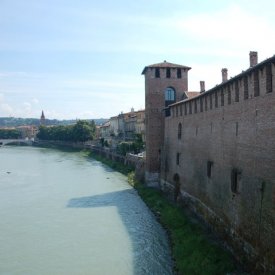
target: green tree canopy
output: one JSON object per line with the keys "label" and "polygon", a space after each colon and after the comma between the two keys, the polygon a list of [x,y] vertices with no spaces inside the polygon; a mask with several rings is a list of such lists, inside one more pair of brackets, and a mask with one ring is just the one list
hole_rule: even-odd
{"label": "green tree canopy", "polygon": [[83,142],[94,139],[96,127],[94,121],[89,122],[89,121],[82,120],[78,120],[75,125],[61,126],[54,126],[50,127],[40,126],[39,131],[37,135],[37,138],[44,140],[68,141],[75,142]]}
{"label": "green tree canopy", "polygon": [[19,131],[15,129],[0,129],[0,139],[16,139],[20,137],[21,135]]}

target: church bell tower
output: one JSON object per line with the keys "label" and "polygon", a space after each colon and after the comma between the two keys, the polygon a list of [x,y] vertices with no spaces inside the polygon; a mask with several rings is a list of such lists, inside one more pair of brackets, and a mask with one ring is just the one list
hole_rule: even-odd
{"label": "church bell tower", "polygon": [[43,126],[44,126],[46,121],[45,116],[43,111],[42,109],[42,113],[40,119],[40,125]]}

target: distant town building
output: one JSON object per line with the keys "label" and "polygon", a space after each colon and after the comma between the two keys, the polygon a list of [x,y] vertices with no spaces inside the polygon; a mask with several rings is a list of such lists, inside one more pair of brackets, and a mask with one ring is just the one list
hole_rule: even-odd
{"label": "distant town building", "polygon": [[35,138],[38,132],[38,127],[36,126],[31,125],[29,126],[19,126],[15,128],[21,133],[21,137],[25,139],[25,138],[32,139],[30,138]]}
{"label": "distant town building", "polygon": [[110,120],[101,126],[100,127],[100,135],[102,138],[116,140],[126,140],[130,141],[135,139],[137,133],[142,136],[143,142],[145,139],[145,110],[134,111],[133,107],[130,112],[126,113],[121,113],[117,116],[111,117]]}
{"label": "distant town building", "polygon": [[105,122],[103,125],[100,126],[100,138],[109,139],[110,137],[110,121]]}

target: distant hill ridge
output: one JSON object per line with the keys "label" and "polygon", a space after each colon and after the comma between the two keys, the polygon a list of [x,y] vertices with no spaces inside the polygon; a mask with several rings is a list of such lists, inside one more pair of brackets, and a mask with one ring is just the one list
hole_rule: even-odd
{"label": "distant hill ridge", "polygon": [[[14,127],[21,126],[32,125],[39,126],[40,124],[40,119],[34,118],[24,118],[6,117],[0,117],[0,127]],[[77,120],[68,120],[46,119],[45,122],[46,125],[68,125],[76,123]],[[101,118],[99,119],[86,119],[84,120],[90,121],[94,120],[94,121],[96,125],[100,125],[106,122],[108,119]]]}

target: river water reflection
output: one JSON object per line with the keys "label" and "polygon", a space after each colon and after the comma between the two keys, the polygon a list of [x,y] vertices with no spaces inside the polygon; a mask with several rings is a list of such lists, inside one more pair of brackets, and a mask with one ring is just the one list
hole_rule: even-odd
{"label": "river water reflection", "polygon": [[128,185],[125,177],[79,152],[67,152],[43,148],[6,146],[0,148],[0,274],[67,274],[120,274],[172,274],[172,266],[169,246],[165,233],[135,191]]}

